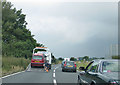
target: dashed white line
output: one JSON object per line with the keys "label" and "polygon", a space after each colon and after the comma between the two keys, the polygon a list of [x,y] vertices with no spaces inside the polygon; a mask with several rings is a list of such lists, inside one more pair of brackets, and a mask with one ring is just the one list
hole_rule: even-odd
{"label": "dashed white line", "polygon": [[53,77],[55,77],[55,73],[53,73]]}
{"label": "dashed white line", "polygon": [[55,74],[55,69],[54,72]]}
{"label": "dashed white line", "polygon": [[54,85],[57,85],[57,83],[55,79],[53,79],[53,81]]}

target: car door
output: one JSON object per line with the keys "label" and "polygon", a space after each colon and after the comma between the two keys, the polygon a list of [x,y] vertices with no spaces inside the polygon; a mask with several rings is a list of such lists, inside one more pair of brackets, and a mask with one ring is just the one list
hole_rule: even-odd
{"label": "car door", "polygon": [[104,75],[100,72],[100,69],[101,67],[99,62],[95,62],[97,63],[93,63],[90,69],[87,73],[87,75],[89,78],[90,80],[91,78],[90,83],[93,83],[98,85],[105,84],[105,82],[102,76]]}
{"label": "car door", "polygon": [[83,83],[88,83],[89,84],[91,80],[89,75],[88,72],[93,62],[94,61],[90,62],[86,68],[86,70],[81,72],[80,73],[80,82]]}
{"label": "car door", "polygon": [[90,69],[86,71],[86,77],[88,77],[90,85],[92,83],[94,83],[94,84],[98,82],[96,82],[98,75],[98,68],[99,64],[98,63],[94,63],[92,64]]}

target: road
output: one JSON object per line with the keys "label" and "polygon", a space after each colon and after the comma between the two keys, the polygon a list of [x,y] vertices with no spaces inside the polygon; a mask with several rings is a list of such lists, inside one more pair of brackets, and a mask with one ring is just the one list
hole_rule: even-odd
{"label": "road", "polygon": [[54,85],[61,85],[65,84],[67,85],[69,82],[69,85],[78,85],[76,84],[77,82],[77,78],[78,72],[74,73],[76,72],[62,72],[61,65],[59,64],[55,65],[52,65],[52,68],[48,73],[46,72],[41,68],[31,68],[29,64],[29,66],[27,70],[23,72],[10,76],[3,78],[2,77],[2,82],[3,84],[1,85],[29,85],[27,84],[32,85],[38,85],[43,84],[47,85],[45,84],[51,85],[49,84]]}

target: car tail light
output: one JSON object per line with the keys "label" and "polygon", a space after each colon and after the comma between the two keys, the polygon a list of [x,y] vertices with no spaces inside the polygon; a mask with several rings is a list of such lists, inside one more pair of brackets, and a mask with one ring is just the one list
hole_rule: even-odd
{"label": "car tail light", "polygon": [[66,61],[64,65],[65,67],[66,65]]}
{"label": "car tail light", "polygon": [[76,67],[76,63],[74,62],[75,67]]}
{"label": "car tail light", "polygon": [[33,59],[30,61],[34,62],[36,60]]}
{"label": "car tail light", "polygon": [[76,68],[76,64],[74,64],[75,66]]}

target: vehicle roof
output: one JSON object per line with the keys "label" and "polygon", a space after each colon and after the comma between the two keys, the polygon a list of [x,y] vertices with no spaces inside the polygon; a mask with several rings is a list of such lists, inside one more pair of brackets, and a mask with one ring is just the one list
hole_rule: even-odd
{"label": "vehicle roof", "polygon": [[116,59],[96,59],[92,61],[97,62],[99,63],[105,61],[120,61],[120,60]]}
{"label": "vehicle roof", "polygon": [[41,53],[36,53],[32,55],[38,55],[43,56],[45,54]]}
{"label": "vehicle roof", "polygon": [[68,62],[75,62],[73,61],[65,61]]}

